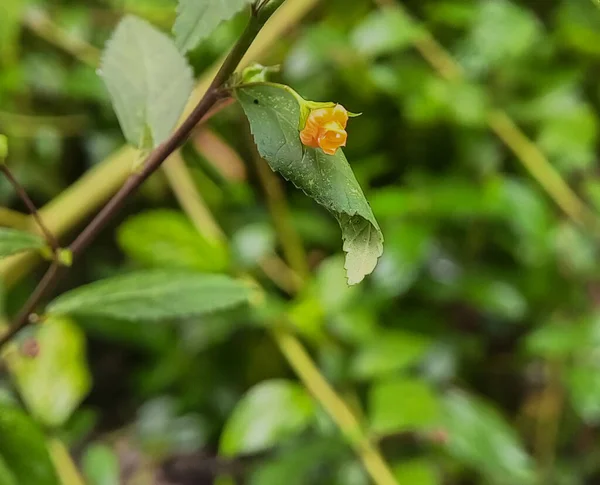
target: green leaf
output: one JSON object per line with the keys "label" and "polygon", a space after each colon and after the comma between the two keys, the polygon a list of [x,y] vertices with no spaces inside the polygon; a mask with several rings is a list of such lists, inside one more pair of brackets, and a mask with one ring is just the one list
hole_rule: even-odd
{"label": "green leaf", "polygon": [[59,481],[51,461],[44,435],[37,425],[21,410],[10,405],[0,404],[0,458],[13,475],[18,485],[59,485]]}
{"label": "green leaf", "polygon": [[25,0],[3,0],[0,9],[0,62],[10,63],[16,60],[17,53],[19,45],[19,38],[21,30],[22,14],[26,5]]}
{"label": "green leaf", "polygon": [[326,481],[331,472],[327,473],[323,468],[323,463],[336,463],[345,457],[347,453],[344,443],[336,437],[324,437],[314,438],[288,447],[282,447],[274,457],[260,461],[252,472],[249,481],[249,485],[269,485],[285,483],[287,485],[305,485],[309,483],[314,483],[313,477],[318,475],[321,479],[320,483],[333,483]]}
{"label": "green leaf", "polygon": [[118,458],[112,449],[105,445],[101,444],[92,444],[86,450],[82,460],[82,464],[83,472],[89,485],[119,485],[120,481],[120,470]]}
{"label": "green leaf", "polygon": [[595,149],[598,138],[598,121],[592,107],[586,103],[580,102],[569,109],[562,109],[559,115],[554,116],[543,123],[538,139],[539,147],[555,161],[558,168],[566,172],[589,169],[595,161]]}
{"label": "green leaf", "polygon": [[393,468],[394,475],[399,484],[420,485],[437,485],[441,483],[440,475],[432,461],[424,459],[415,459],[397,464]]}
{"label": "green leaf", "polygon": [[39,348],[39,353],[35,356],[29,356],[13,353],[8,356],[9,365],[22,398],[32,415],[44,424],[53,427],[62,425],[71,415],[91,388],[91,380],[85,356],[85,336],[73,321],[65,318],[50,318],[40,326],[34,336]]}
{"label": "green leaf", "polygon": [[589,325],[583,325],[578,322],[573,322],[569,320],[568,322],[552,321],[541,326],[529,333],[526,339],[526,345],[527,351],[534,355],[550,359],[563,358],[573,354],[576,354],[592,342],[592,332]]}
{"label": "green leaf", "polygon": [[3,164],[8,155],[9,150],[8,143],[8,138],[5,134],[0,134],[0,164]]}
{"label": "green leaf", "polygon": [[170,455],[185,454],[198,450],[206,444],[207,432],[207,425],[202,416],[194,414],[180,414],[178,401],[170,396],[163,396],[147,401],[140,409],[135,424],[135,439],[143,448],[146,453],[154,458],[164,458]]}
{"label": "green leaf", "polygon": [[230,456],[241,454],[257,453],[273,446],[304,430],[315,417],[315,407],[313,401],[304,388],[295,383],[280,379],[263,382],[251,388],[236,406],[224,428],[220,443],[220,450],[223,455]]}
{"label": "green leaf", "polygon": [[411,44],[420,33],[419,29],[403,11],[394,7],[388,7],[375,10],[364,19],[356,28],[352,33],[352,43],[355,49],[362,54],[368,56],[376,56],[395,52],[399,52],[402,48],[409,47]]}
{"label": "green leaf", "polygon": [[13,229],[5,228],[0,228],[0,258],[6,257],[24,251],[43,248],[45,244],[44,240],[33,234]]}
{"label": "green leaf", "polygon": [[126,139],[133,146],[146,149],[157,146],[168,137],[178,122],[193,87],[193,78],[191,69],[170,38],[142,20],[133,16],[127,16],[121,22],[108,42],[101,61],[100,73],[109,91],[117,116]]}
{"label": "green leaf", "polygon": [[47,309],[50,314],[74,314],[103,316],[133,320],[152,320],[180,318],[203,314],[232,307],[247,301],[250,294],[249,288],[242,282],[223,275],[207,274],[198,274],[176,271],[148,270],[101,280],[78,288],[60,296],[52,302]]}
{"label": "green leaf", "polygon": [[376,376],[388,374],[407,367],[414,364],[420,360],[428,349],[431,342],[425,337],[418,334],[401,331],[388,331],[380,335],[375,339],[363,345],[352,363],[351,369],[354,376],[363,379],[367,379]]}
{"label": "green leaf", "polygon": [[373,271],[383,251],[383,236],[369,205],[342,151],[338,150],[334,156],[326,155],[322,150],[303,146],[299,137],[300,106],[298,100],[286,86],[271,84],[258,84],[237,88],[236,94],[248,118],[259,151],[273,170],[277,171],[334,215],[340,224],[346,257],[345,267],[349,284],[356,284]]}
{"label": "green leaf", "polygon": [[9,468],[7,463],[3,459],[0,455],[0,485],[18,485],[18,484],[14,475]]}
{"label": "green leaf", "polygon": [[128,256],[144,265],[171,268],[177,268],[211,272],[220,272],[226,270],[228,263],[228,257],[226,249],[223,244],[209,242],[203,237],[184,214],[171,210],[155,210],[132,216],[119,227],[118,236],[119,245]]}
{"label": "green leaf", "polygon": [[440,414],[440,404],[438,399],[431,388],[423,381],[411,378],[396,378],[375,383],[369,392],[369,412],[371,427],[374,432],[382,434],[388,434],[431,427],[439,423]]}
{"label": "green leaf", "polygon": [[542,36],[542,26],[534,13],[508,0],[491,0],[478,3],[478,12],[470,34],[462,50],[459,54],[468,71],[481,72],[493,68],[506,69],[510,63],[521,59],[534,49]]}
{"label": "green leaf", "polygon": [[526,452],[516,433],[509,424],[495,409],[485,402],[460,392],[453,392],[447,396],[444,403],[445,417],[445,427],[449,438],[446,447],[449,453],[457,460],[477,470],[486,477],[490,483],[512,485],[529,484],[534,482],[534,472],[532,459]]}
{"label": "green leaf", "polygon": [[578,362],[571,366],[566,372],[566,386],[568,390],[573,407],[578,415],[587,423],[594,425],[600,423],[600,366],[596,360],[594,363],[594,353],[587,353],[587,361]]}
{"label": "green leaf", "polygon": [[200,42],[211,34],[221,22],[230,19],[235,14],[242,10],[246,6],[251,4],[255,0],[179,0],[177,12],[177,18],[173,28],[177,45],[184,53],[190,50],[197,46]]}

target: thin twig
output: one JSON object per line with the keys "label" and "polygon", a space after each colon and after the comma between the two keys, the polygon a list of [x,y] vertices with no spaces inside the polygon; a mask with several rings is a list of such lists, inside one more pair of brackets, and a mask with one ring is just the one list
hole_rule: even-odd
{"label": "thin twig", "polygon": [[372,443],[364,432],[360,424],[346,403],[341,399],[323,376],[299,341],[289,332],[281,328],[276,328],[271,332],[280,349],[296,373],[310,392],[314,395],[332,418],[354,448],[361,459],[365,468],[375,483],[379,485],[399,485],[376,446]]}
{"label": "thin twig", "polygon": [[0,169],[11,184],[15,190],[15,191],[30,212],[32,216],[45,238],[48,244],[52,249],[55,254],[60,248],[58,241],[42,220],[35,205],[25,190],[14,176],[6,164],[0,164]]}
{"label": "thin twig", "polygon": [[59,46],[84,63],[94,65],[97,63],[100,56],[100,51],[93,46],[82,40],[70,35],[69,33],[63,30],[51,21],[42,10],[35,8],[27,12],[23,20],[24,24],[33,31],[40,37],[52,44]]}
{"label": "thin twig", "polygon": [[170,157],[169,162],[164,165],[164,173],[180,205],[188,215],[195,226],[210,242],[220,242],[225,239],[225,235],[217,223],[207,207],[201,195],[198,191],[184,161],[179,152],[176,152]]}
{"label": "thin twig", "polygon": [[44,275],[33,292],[15,318],[11,325],[0,338],[0,348],[6,344],[19,332],[31,323],[31,316],[42,299],[54,289],[62,272],[66,271],[67,267],[61,265],[57,261],[53,261],[49,268]]}

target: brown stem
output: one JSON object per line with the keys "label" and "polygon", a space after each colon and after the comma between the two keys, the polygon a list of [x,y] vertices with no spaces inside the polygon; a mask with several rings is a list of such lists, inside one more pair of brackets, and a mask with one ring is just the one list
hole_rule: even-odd
{"label": "brown stem", "polygon": [[[80,255],[91,243],[100,232],[122,207],[127,199],[151,174],[155,172],[168,157],[187,140],[192,130],[224,95],[222,88],[234,71],[262,27],[282,1],[278,0],[270,3],[268,8],[262,8],[258,11],[254,10],[248,25],[223,63],[205,94],[191,113],[168,139],[155,149],[146,160],[141,169],[130,176],[121,188],[92,220],[72,243],[69,247],[74,258]],[[65,272],[57,263],[53,263],[19,313],[6,333],[0,337],[0,348],[6,344],[15,334],[30,323],[29,316],[41,302],[52,290],[60,278]]]}
{"label": "brown stem", "polygon": [[34,291],[30,296],[25,304],[15,318],[12,324],[0,338],[0,348],[7,343],[21,330],[31,323],[30,316],[34,311],[38,304],[44,296],[54,289],[62,272],[67,270],[67,267],[60,265],[57,261],[53,261],[51,265],[42,278]]}
{"label": "brown stem", "polygon": [[26,191],[16,179],[6,164],[1,164],[0,169],[5,176],[14,188],[17,194],[29,211],[42,232],[47,242],[55,254],[60,247],[60,246],[56,238],[43,222],[34,203],[30,198]]}

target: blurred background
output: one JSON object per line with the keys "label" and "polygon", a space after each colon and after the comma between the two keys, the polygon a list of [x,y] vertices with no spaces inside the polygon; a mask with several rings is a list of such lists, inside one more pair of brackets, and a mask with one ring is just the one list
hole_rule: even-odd
{"label": "blurred background", "polygon": [[[350,120],[347,156],[383,230],[386,246],[375,272],[356,288],[345,285],[339,226],[327,212],[267,169],[257,157],[241,108],[231,104],[194,132],[173,169],[155,174],[77,264],[59,291],[138,268],[165,267],[214,272],[228,256],[237,272],[251,272],[269,291],[265,313],[241,309],[196,319],[163,323],[84,318],[68,322],[63,337],[33,343],[61,355],[69,338],[86,357],[75,372],[63,367],[65,389],[42,397],[42,426],[69,446],[88,484],[204,485],[226,475],[252,485],[362,485],[370,482],[350,447],[325,412],[311,402],[299,385],[291,396],[269,391],[284,383],[296,386],[294,375],[266,330],[269,310],[284,308],[325,376],[344,397],[392,467],[400,485],[527,484],[588,485],[600,483],[600,300],[598,139],[600,96],[600,9],[590,0],[327,0],[287,0],[309,11],[277,18],[282,34],[259,49],[262,64],[282,64],[275,80],[289,84],[307,99],[338,102],[363,116]],[[106,91],[95,71],[99,51],[124,13],[135,13],[168,32],[175,17],[175,0],[3,0],[0,6],[0,131],[10,137],[9,165],[65,244],[124,179],[132,159],[120,150],[124,142]],[[0,263],[6,288],[5,315],[13,316],[43,274],[30,255]],[[240,14],[189,55],[198,78],[226,52],[245,26],[246,14]],[[0,179],[0,225],[27,228],[26,210],[6,180]],[[208,246],[200,231],[204,203],[226,234],[222,247]],[[286,265],[286,239],[311,270],[303,287]],[[10,377],[2,370],[0,401],[19,401]],[[58,406],[59,420],[43,422],[44,406]],[[73,386],[91,389],[82,403],[69,397]],[[21,353],[36,353],[26,335],[21,337]],[[96,176],[81,179],[94,166]],[[44,396],[44,380],[35,388]],[[256,390],[263,399],[247,398]]]}

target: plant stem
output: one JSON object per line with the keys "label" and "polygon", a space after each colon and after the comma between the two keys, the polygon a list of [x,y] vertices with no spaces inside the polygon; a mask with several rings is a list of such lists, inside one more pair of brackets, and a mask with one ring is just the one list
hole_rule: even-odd
{"label": "plant stem", "polygon": [[57,240],[50,230],[47,227],[40,216],[36,207],[24,188],[21,185],[14,176],[6,164],[0,164],[0,170],[9,181],[15,190],[16,193],[26,206],[37,225],[41,231],[48,244],[52,249],[55,254],[59,250],[60,246]]}
{"label": "plant stem", "polygon": [[16,229],[24,230],[28,227],[29,223],[29,217],[25,214],[6,208],[0,206],[0,227],[8,227]]}
{"label": "plant stem", "polygon": [[0,338],[0,349],[5,345],[21,330],[31,323],[30,317],[42,299],[54,289],[62,273],[66,271],[66,267],[61,265],[54,260],[40,281],[17,315],[8,329],[4,332]]}
{"label": "plant stem", "polygon": [[326,410],[355,449],[368,473],[377,485],[398,485],[389,467],[374,444],[369,441],[360,424],[346,404],[336,393],[323,376],[299,341],[289,332],[279,328],[272,331],[273,336],[278,346],[291,366],[307,388]]}
{"label": "plant stem", "polygon": [[209,241],[217,242],[225,240],[225,235],[206,206],[202,197],[196,188],[185,162],[179,153],[174,153],[170,158],[169,162],[164,165],[163,169],[169,183],[180,205],[190,218],[192,222],[196,227]]}
{"label": "plant stem", "polygon": [[524,166],[554,200],[559,207],[575,222],[593,229],[597,234],[598,228],[598,221],[596,216],[578,197],[570,188],[546,158],[539,148],[523,133],[505,111],[497,110],[488,114],[488,122],[491,128],[496,134],[511,150],[521,161]]}
{"label": "plant stem", "polygon": [[534,450],[540,470],[540,475],[549,482],[551,481],[555,459],[557,439],[559,435],[559,430],[560,422],[564,406],[564,393],[561,381],[561,371],[562,367],[560,361],[549,361],[545,363],[545,369],[547,380],[539,398],[535,435]]}
{"label": "plant stem", "polygon": [[[131,174],[120,189],[75,239],[69,247],[74,258],[78,257],[91,243],[112,218],[116,215],[123,206],[130,195],[135,192],[144,181],[161,166],[164,161],[178,148],[184,143],[193,129],[223,95],[221,89],[233,73],[263,25],[274,11],[265,9],[253,14],[246,28],[221,66],[204,95],[190,114],[168,139],[154,150],[148,157],[140,170]],[[52,290],[61,276],[64,272],[57,264],[53,263],[46,273],[33,293],[26,302],[9,329],[0,339],[0,348],[4,345],[20,330],[30,323],[29,316],[41,302]]]}
{"label": "plant stem", "polygon": [[57,438],[53,438],[49,440],[48,445],[49,450],[52,460],[57,471],[62,485],[85,485],[85,482],[75,464],[63,442]]}
{"label": "plant stem", "polygon": [[45,14],[44,12],[38,9],[32,9],[24,15],[23,23],[40,37],[48,42],[57,46],[69,53],[81,61],[86,64],[94,65],[98,62],[100,55],[99,50],[86,42],[70,35],[52,22]]}

